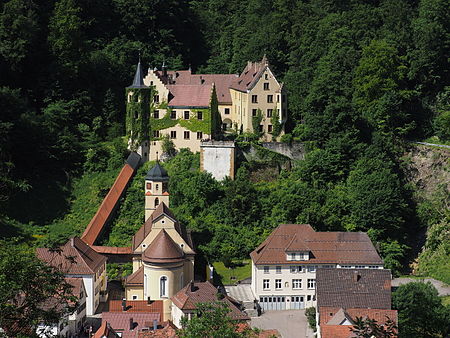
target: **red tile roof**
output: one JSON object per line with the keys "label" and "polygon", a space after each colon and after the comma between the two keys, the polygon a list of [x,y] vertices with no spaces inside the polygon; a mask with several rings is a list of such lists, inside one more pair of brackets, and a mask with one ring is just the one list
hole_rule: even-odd
{"label": "red tile roof", "polygon": [[[236,74],[192,74],[190,70],[184,70],[180,71],[168,71],[167,74],[171,79],[169,85],[210,85],[215,84],[216,88],[217,97],[219,104],[231,104],[232,101],[229,88],[234,80],[238,77]],[[158,77],[162,80],[162,71],[156,71]],[[168,84],[167,81],[163,81],[163,83]]]}
{"label": "red tile roof", "polygon": [[103,337],[110,338],[114,338],[119,337],[109,323],[106,322],[108,321],[102,321],[102,323],[100,327],[96,332],[93,337],[94,338],[105,338]]}
{"label": "red tile roof", "polygon": [[316,273],[316,287],[317,305],[320,311],[320,307],[364,308],[385,309],[391,309],[391,271],[386,269],[335,269],[318,269]]}
{"label": "red tile roof", "polygon": [[111,214],[128,184],[135,171],[127,162],[120,172],[110,190],[102,202],[97,212],[88,225],[81,238],[89,245],[93,245],[103,229]]}
{"label": "red tile roof", "polygon": [[116,247],[100,246],[96,246],[92,245],[91,247],[98,253],[103,254],[107,254],[124,255],[128,255],[132,253],[131,247]]}
{"label": "red tile roof", "polygon": [[130,275],[126,277],[125,284],[127,286],[143,286],[144,272],[144,268],[142,265],[141,267]]}
{"label": "red tile roof", "polygon": [[[181,310],[196,310],[196,303],[213,302],[218,301],[217,295],[219,291],[208,281],[206,282],[191,282],[187,285],[171,298],[172,302]],[[222,301],[223,301],[229,306],[231,311],[229,315],[232,319],[239,320],[248,320],[249,318],[245,313],[239,310],[235,304],[237,302],[230,297],[225,296]]]}
{"label": "red tile roof", "polygon": [[239,77],[234,80],[231,85],[230,88],[240,91],[245,92],[252,89],[257,82],[268,66],[267,60],[265,57],[259,62],[249,62],[244,70]]}
{"label": "red tile roof", "polygon": [[133,237],[132,242],[132,250],[135,251],[141,245],[144,240],[152,230],[152,224],[158,220],[162,216],[167,216],[175,222],[175,228],[180,235],[193,250],[193,245],[191,236],[184,226],[181,225],[176,219],[174,215],[164,202],[161,202],[155,210],[145,222]]}
{"label": "red tile roof", "polygon": [[[156,320],[159,322],[161,317],[159,313],[130,313],[108,312],[102,312],[102,322],[106,320],[117,333],[122,333],[122,338],[133,338],[137,335],[139,330],[146,327],[153,327],[153,321]],[[130,322],[133,322],[133,328],[134,329],[130,330]]]}
{"label": "red tile roof", "polygon": [[[152,301],[149,305],[147,301],[140,301],[136,300],[132,301],[126,300],[126,313],[156,313],[160,314],[161,318],[163,317],[163,300],[158,300]],[[109,309],[108,307],[109,312],[117,312],[124,313],[122,306],[122,300],[110,300],[108,303]]]}
{"label": "red tile roof", "polygon": [[332,263],[345,264],[372,264],[381,265],[383,262],[366,233],[360,232],[315,232],[309,224],[281,224],[270,234],[268,238],[251,253],[251,258],[255,264],[289,264],[293,261],[288,261],[286,252],[296,249],[300,251],[310,251],[310,259],[306,261],[301,261],[302,264]]}
{"label": "red tile roof", "polygon": [[175,325],[169,321],[163,323],[162,327],[155,330],[144,331],[140,331],[137,336],[138,338],[155,337],[177,337],[177,329]]}
{"label": "red tile roof", "polygon": [[60,248],[62,252],[56,252],[52,250],[44,248],[38,248],[36,251],[38,258],[52,265],[61,269],[66,274],[94,274],[101,268],[106,261],[106,257],[96,252],[77,236],[68,241],[65,245]]}
{"label": "red tile roof", "polygon": [[321,328],[321,337],[324,338],[350,338],[357,337],[350,330],[352,326],[344,325],[327,325],[322,327]]}
{"label": "red tile roof", "polygon": [[169,107],[188,107],[208,108],[210,104],[213,86],[211,85],[166,85],[173,97],[169,99],[168,103]]}
{"label": "red tile roof", "polygon": [[166,231],[162,229],[142,254],[142,259],[144,262],[155,263],[173,263],[180,262],[184,260],[184,253],[182,249],[174,241]]}
{"label": "red tile roof", "polygon": [[[386,322],[387,317],[396,323],[397,323],[398,314],[396,310],[384,309],[355,308],[349,308],[344,310],[353,321],[355,321],[357,317],[368,318],[373,319],[382,324]],[[320,316],[320,325],[325,325],[335,316],[338,311],[342,309],[337,307],[327,307],[323,306],[319,308]]]}

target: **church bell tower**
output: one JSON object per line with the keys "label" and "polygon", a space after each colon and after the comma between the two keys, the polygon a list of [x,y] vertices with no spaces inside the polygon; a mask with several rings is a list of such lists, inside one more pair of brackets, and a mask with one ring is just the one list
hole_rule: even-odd
{"label": "church bell tower", "polygon": [[149,170],[145,178],[145,221],[147,221],[150,216],[160,203],[164,202],[167,207],[169,207],[169,198],[168,185],[169,177],[166,170],[159,164],[159,161],[157,161],[156,165]]}

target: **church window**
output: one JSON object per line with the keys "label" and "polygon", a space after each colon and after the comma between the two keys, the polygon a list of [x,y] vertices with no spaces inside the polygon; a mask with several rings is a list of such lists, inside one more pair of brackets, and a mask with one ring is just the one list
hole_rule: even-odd
{"label": "church window", "polygon": [[159,189],[159,184],[156,184],[155,186],[155,190],[158,191]]}
{"label": "church window", "polygon": [[168,280],[166,276],[162,276],[160,279],[160,297],[167,297],[167,285]]}
{"label": "church window", "polygon": [[155,206],[156,208],[159,204],[159,200],[157,197],[155,200]]}

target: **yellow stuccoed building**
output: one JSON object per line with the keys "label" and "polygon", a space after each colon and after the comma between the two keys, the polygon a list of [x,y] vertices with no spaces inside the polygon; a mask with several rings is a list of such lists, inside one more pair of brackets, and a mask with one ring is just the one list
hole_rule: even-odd
{"label": "yellow stuccoed building", "polygon": [[238,132],[258,132],[262,141],[276,141],[284,132],[284,125],[287,119],[287,99],[283,84],[279,82],[274,74],[266,57],[258,62],[249,62],[241,74],[193,74],[190,70],[168,71],[163,64],[162,70],[149,68],[145,77],[139,61],[133,83],[126,91],[127,103],[127,133],[129,137],[129,147],[140,154],[144,161],[157,159],[158,155],[163,153],[163,139],[167,138],[172,141],[176,149],[187,148],[194,152],[199,152],[202,140],[214,139],[221,133]]}
{"label": "yellow stuccoed building", "polygon": [[167,190],[168,174],[158,163],[149,170],[145,178],[145,195],[146,203],[145,222],[132,239],[133,273],[125,280],[125,294],[127,300],[145,300],[149,301],[159,300],[163,301],[164,320],[171,319],[171,302],[170,298],[194,278],[194,258],[195,254],[190,233],[177,220],[168,207],[169,201],[169,195]]}

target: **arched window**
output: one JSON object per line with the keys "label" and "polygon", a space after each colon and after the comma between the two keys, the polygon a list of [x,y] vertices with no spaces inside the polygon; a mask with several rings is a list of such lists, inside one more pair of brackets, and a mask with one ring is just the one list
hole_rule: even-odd
{"label": "arched window", "polygon": [[155,206],[156,208],[159,204],[159,200],[157,197],[155,200]]}
{"label": "arched window", "polygon": [[166,276],[162,276],[161,278],[160,276],[160,297],[165,297],[169,296],[167,295],[168,289],[167,291],[168,285],[168,280]]}

